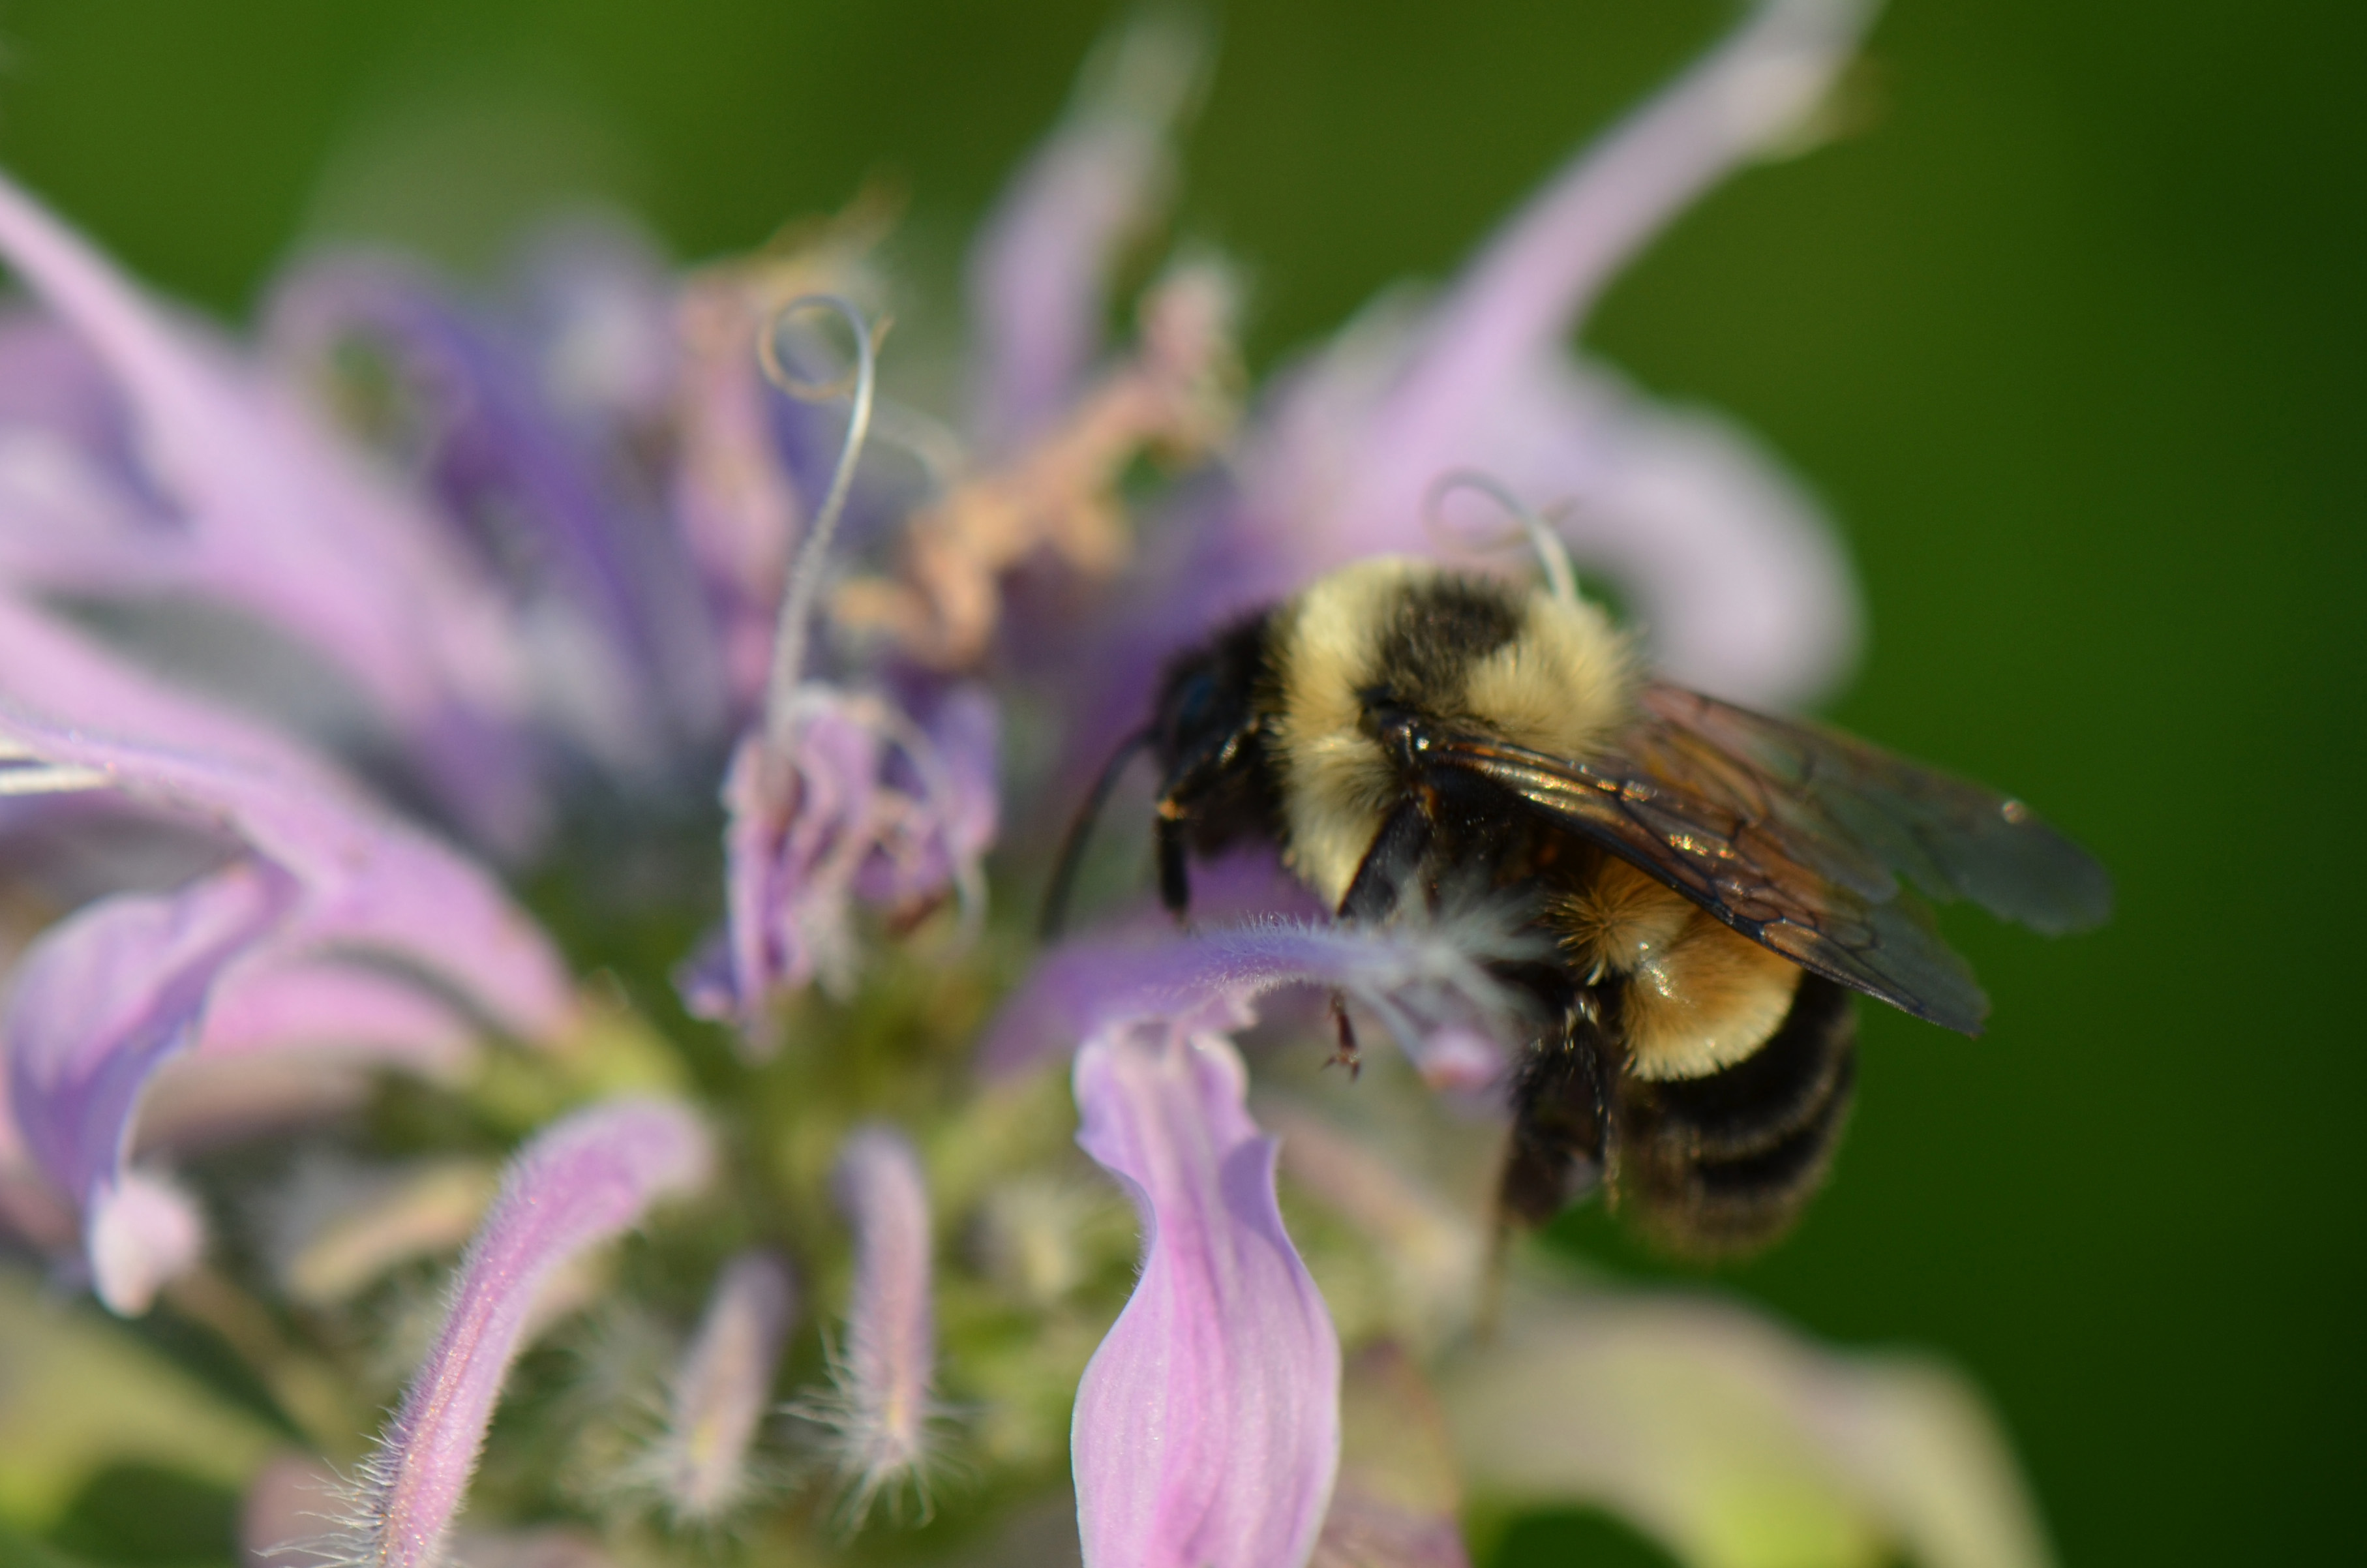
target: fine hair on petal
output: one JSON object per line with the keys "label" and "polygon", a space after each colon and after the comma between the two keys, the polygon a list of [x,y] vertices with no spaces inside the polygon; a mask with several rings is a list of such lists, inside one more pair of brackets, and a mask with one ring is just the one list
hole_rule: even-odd
{"label": "fine hair on petal", "polygon": [[857,1129],[842,1146],[832,1184],[839,1207],[855,1233],[856,1269],[844,1334],[824,1338],[830,1385],[794,1401],[788,1411],[826,1430],[833,1464],[845,1488],[837,1508],[841,1528],[851,1533],[865,1525],[876,1505],[886,1503],[892,1521],[902,1523],[908,1496],[914,1523],[933,1515],[932,1481],[939,1472],[946,1422],[954,1413],[935,1396],[935,1334],[931,1297],[933,1233],[925,1181],[917,1155],[903,1134],[880,1124]]}

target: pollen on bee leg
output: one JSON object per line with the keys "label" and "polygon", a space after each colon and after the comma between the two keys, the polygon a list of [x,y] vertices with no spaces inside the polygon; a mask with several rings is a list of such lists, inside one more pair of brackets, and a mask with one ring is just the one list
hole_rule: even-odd
{"label": "pollen on bee leg", "polygon": [[1610,859],[1582,890],[1554,896],[1548,913],[1563,949],[1576,961],[1591,965],[1588,984],[1598,983],[1603,971],[1630,972],[1670,947],[1685,931],[1694,907],[1689,901],[1624,861]]}

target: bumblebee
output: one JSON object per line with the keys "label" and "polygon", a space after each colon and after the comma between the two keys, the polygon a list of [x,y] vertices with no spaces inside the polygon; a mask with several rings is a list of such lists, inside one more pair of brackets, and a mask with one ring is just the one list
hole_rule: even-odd
{"label": "bumblebee", "polygon": [[1540,1026],[1511,1080],[1512,1125],[1501,1196],[1507,1216],[1537,1224],[1598,1189],[1667,1246],[1701,1255],[1750,1251],[1780,1236],[1826,1173],[1852,1095],[1855,993],[1966,1034],[1978,1030],[1988,1002],[1902,879],[1933,899],[1961,898],[2050,934],[2098,923],[2110,906],[2109,881],[2095,861],[2018,802],[1817,725],[1750,711],[1650,677],[1629,638],[1561,582],[1534,588],[1387,557],[1338,570],[1288,601],[1239,622],[1169,667],[1140,743],[1158,759],[1156,846],[1161,900],[1181,917],[1189,908],[1189,860],[1245,839],[1265,840],[1342,921],[1376,923],[1471,881],[1516,908],[1543,956],[1498,966]]}

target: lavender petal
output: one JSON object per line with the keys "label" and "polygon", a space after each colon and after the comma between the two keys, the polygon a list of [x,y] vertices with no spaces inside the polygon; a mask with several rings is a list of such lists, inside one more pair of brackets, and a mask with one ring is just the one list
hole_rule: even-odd
{"label": "lavender petal", "polygon": [[668,1101],[622,1099],[583,1110],[544,1130],[511,1161],[496,1199],[464,1260],[442,1330],[362,1473],[360,1494],[350,1501],[354,1538],[341,1556],[379,1568],[430,1568],[438,1562],[452,1517],[460,1506],[501,1388],[527,1330],[539,1287],[572,1259],[634,1226],[652,1202],[693,1190],[706,1180],[712,1156],[706,1132],[687,1109]]}
{"label": "lavender petal", "polygon": [[1509,1501],[1605,1506],[1644,1529],[1680,1560],[1721,1568],[1772,1568],[1779,1562],[1909,1560],[1941,1568],[2044,1568],[2052,1559],[2033,1508],[1992,1417],[1960,1376],[1921,1357],[1851,1357],[1822,1351],[1750,1312],[1706,1301],[1641,1293],[1548,1294],[1516,1292],[1496,1334],[1448,1369],[1438,1389],[1472,1486]]}
{"label": "lavender petal", "polygon": [[514,734],[525,705],[523,670],[502,605],[484,582],[438,540],[436,526],[363,471],[352,454],[276,390],[151,303],[110,263],[14,184],[0,178],[0,253],[55,312],[76,329],[112,373],[133,418],[133,456],[178,508],[184,585],[235,604],[325,653],[368,692],[454,804],[490,835],[515,844],[529,832],[538,808]]}
{"label": "lavender petal", "polygon": [[980,883],[979,861],[994,835],[998,811],[996,710],[982,690],[961,685],[939,693],[919,724],[882,696],[856,695],[810,684],[796,693],[785,749],[758,731],[742,742],[725,783],[728,967],[695,959],[681,977],[686,999],[703,1017],[733,1016],[753,1024],[777,995],[818,981],[829,990],[851,984],[859,957],[853,921],[857,900],[898,912],[923,910],[951,890],[974,907]]}
{"label": "lavender petal", "polygon": [[262,1056],[294,1051],[332,1051],[440,1082],[456,1080],[477,1057],[478,1029],[450,1004],[406,978],[357,963],[300,958],[288,962],[242,963],[224,974],[209,1005],[197,1050],[207,1058]]}
{"label": "lavender petal", "polygon": [[722,1517],[745,1495],[750,1485],[748,1453],[769,1405],[776,1369],[795,1310],[795,1286],[786,1261],[767,1251],[742,1252],[726,1265],[674,1382],[668,1429],[653,1457],[667,1507],[677,1520],[711,1521]]}
{"label": "lavender petal", "polygon": [[187,1192],[153,1173],[131,1168],[103,1187],[91,1201],[85,1227],[85,1245],[94,1291],[109,1310],[125,1318],[144,1314],[161,1288],[196,1265],[203,1249],[206,1229],[203,1216]]}
{"label": "lavender petal", "polygon": [[832,1395],[817,1412],[835,1431],[841,1449],[839,1464],[851,1484],[846,1512],[858,1521],[882,1494],[908,1481],[922,1488],[921,1506],[927,1507],[925,1464],[934,1440],[939,1409],[934,1396],[935,1339],[931,1294],[933,1240],[924,1176],[910,1142],[892,1129],[873,1126],[853,1133],[841,1150],[832,1181],[838,1203],[855,1233],[855,1278]]}
{"label": "lavender petal", "polygon": [[991,1077],[1015,1074],[1097,1036],[1135,1024],[1159,1021],[1186,1031],[1230,1032],[1251,1021],[1250,1003],[1270,991],[1295,984],[1340,989],[1373,1006],[1417,1054],[1427,1037],[1446,1028],[1461,1028],[1501,1010],[1504,1000],[1481,961],[1502,951],[1505,933],[1479,920],[1376,929],[1276,919],[1154,939],[1082,939],[1062,944],[1041,960],[989,1028],[977,1051],[980,1071]]}
{"label": "lavender petal", "polygon": [[[1457,280],[1424,327],[1422,350],[1400,380],[1382,434],[1410,434],[1452,423],[1449,410],[1503,381],[1539,350],[1559,345],[1609,282],[1666,224],[1721,178],[1792,131],[1815,108],[1878,8],[1874,0],[1763,0],[1751,17],[1712,52],[1601,141],[1582,151],[1497,233]],[[1417,488],[1433,477],[1426,472],[1408,477]]]}
{"label": "lavender petal", "polygon": [[130,797],[227,826],[300,883],[305,895],[278,936],[291,946],[365,947],[418,965],[451,983],[504,1028],[526,1039],[550,1039],[572,1019],[572,1003],[565,971],[549,942],[482,869],[368,801],[357,788],[288,739],[135,673],[56,620],[0,595],[0,734],[44,760],[101,770]]}
{"label": "lavender petal", "polygon": [[1327,1310],[1284,1227],[1274,1194],[1274,1142],[1260,1135],[1242,1106],[1247,1074],[1229,1044],[1161,1031],[1152,1039],[1104,1035],[1081,1051],[1075,1069],[1081,1145],[1127,1188],[1143,1220],[1145,1260],[1136,1291],[1083,1375],[1072,1427],[1072,1454],[1085,1563],[1138,1568],[1190,1568],[1218,1562],[1295,1568],[1308,1560],[1324,1518],[1340,1455],[1341,1349]]}
{"label": "lavender petal", "polygon": [[294,891],[284,875],[253,862],[239,862],[172,895],[121,895],[100,902],[45,933],[26,952],[0,1029],[7,1049],[10,1108],[28,1153],[48,1179],[82,1210],[96,1262],[96,1230],[120,1182],[140,1093],[162,1062],[194,1042],[207,997],[223,967],[286,916]]}
{"label": "lavender petal", "polygon": [[975,425],[990,450],[1010,449],[1066,406],[1100,348],[1108,269],[1118,248],[1164,205],[1174,177],[1171,129],[1195,92],[1203,48],[1196,31],[1172,15],[1141,16],[1104,43],[1080,85],[1078,99],[1061,124],[1020,172],[991,217],[971,259],[969,290],[980,343]]}

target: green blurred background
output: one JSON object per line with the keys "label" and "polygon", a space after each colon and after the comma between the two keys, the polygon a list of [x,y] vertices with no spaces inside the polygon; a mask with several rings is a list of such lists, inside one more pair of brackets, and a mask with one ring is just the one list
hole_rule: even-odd
{"label": "green blurred background", "polygon": [[[2360,368],[2361,11],[2328,0],[2247,8],[2188,0],[1897,0],[1875,33],[1855,134],[1805,159],[1748,173],[1687,218],[1614,292],[1588,339],[1652,388],[1727,409],[1761,433],[1829,499],[1860,560],[1874,622],[1863,674],[1833,711],[1861,732],[2022,792],[2097,849],[2119,877],[2120,914],[2104,934],[2051,944],[1969,920],[1952,925],[1999,1002],[1990,1034],[1972,1044],[1885,1012],[1868,1016],[1860,1112],[1836,1180],[1795,1241],[1729,1282],[1836,1341],[1941,1346],[1974,1371],[2007,1415],[2070,1562],[2334,1561],[2358,1550],[2362,1296],[2361,839],[2361,666]],[[0,6],[0,159],[157,284],[233,319],[306,233],[378,226],[468,260],[541,197],[604,191],[640,210],[685,257],[750,245],[785,217],[834,207],[880,172],[911,193],[902,255],[944,254],[1060,108],[1074,66],[1112,13],[1105,2],[624,5],[614,0],[242,0],[234,5],[20,0]],[[1732,11],[1709,0],[1600,0],[1547,7],[1348,0],[1263,0],[1222,13],[1218,74],[1190,145],[1183,227],[1247,263],[1259,366],[1315,337],[1393,278],[1439,275],[1567,151],[1716,36]],[[1506,1561],[1650,1560],[1598,1528],[1565,1519],[1516,1531]],[[1639,1272],[1651,1268],[1599,1221],[1576,1221],[1570,1238]]]}

